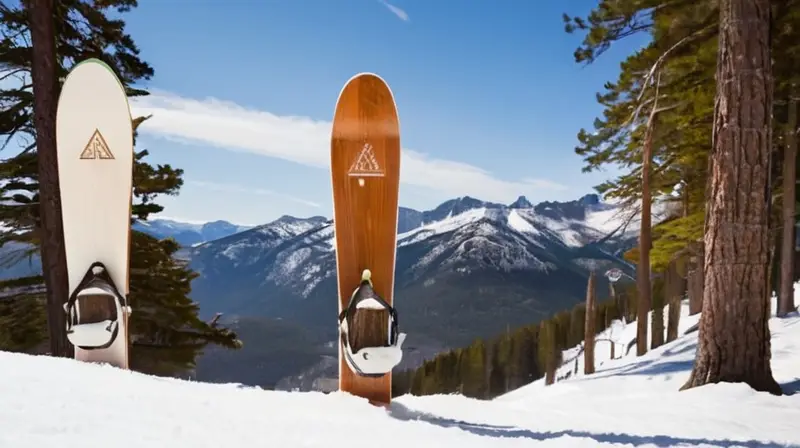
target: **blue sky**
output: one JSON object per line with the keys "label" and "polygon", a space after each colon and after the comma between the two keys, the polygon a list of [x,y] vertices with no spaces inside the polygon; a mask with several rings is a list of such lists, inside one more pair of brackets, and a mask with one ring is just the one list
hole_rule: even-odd
{"label": "blue sky", "polygon": [[573,150],[580,127],[589,127],[601,110],[593,98],[607,80],[616,80],[620,60],[644,41],[624,42],[588,68],[575,63],[572,55],[582,36],[565,34],[560,14],[585,14],[597,2],[589,0],[553,1],[512,1],[332,0],[201,1],[191,2],[145,1],[126,17],[129,31],[141,49],[141,56],[155,68],[155,77],[144,85],[154,94],[131,103],[134,115],[152,113],[154,117],[143,125],[137,147],[151,150],[151,162],[172,164],[185,170],[185,184],[179,196],[160,198],[166,209],[160,216],[192,221],[223,219],[242,224],[262,224],[285,214],[303,217],[315,215],[332,216],[332,206],[328,166],[330,122],[339,92],[349,78],[360,71],[378,72],[392,87],[399,113],[404,157],[401,172],[401,205],[428,210],[445,200],[465,195],[507,204],[523,194],[533,201],[573,199],[587,193],[610,173],[581,174],[582,162]]}

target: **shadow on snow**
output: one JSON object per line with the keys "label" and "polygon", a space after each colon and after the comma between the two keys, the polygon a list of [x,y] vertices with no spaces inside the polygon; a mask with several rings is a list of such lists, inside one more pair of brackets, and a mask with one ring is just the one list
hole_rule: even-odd
{"label": "shadow on snow", "polygon": [[636,446],[644,444],[649,444],[661,447],[671,447],[683,445],[693,445],[708,444],[725,448],[745,446],[751,448],[800,448],[798,445],[789,445],[753,440],[744,441],[728,440],[686,438],[663,435],[635,435],[620,433],[595,433],[571,430],[541,432],[509,426],[475,423],[440,417],[410,409],[399,403],[393,401],[388,412],[390,416],[402,421],[419,421],[444,428],[457,428],[479,436],[499,438],[523,438],[538,441],[544,441],[561,438],[565,436],[579,438],[591,439],[599,443],[629,444]]}

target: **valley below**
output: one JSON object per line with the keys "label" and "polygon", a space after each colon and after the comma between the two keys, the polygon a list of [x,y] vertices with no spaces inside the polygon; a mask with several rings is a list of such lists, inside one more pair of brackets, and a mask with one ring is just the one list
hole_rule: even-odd
{"label": "valley below", "polygon": [[[520,326],[531,324],[585,300],[587,280],[591,269],[601,273],[614,266],[635,274],[621,254],[635,243],[637,225],[634,221],[625,228],[625,215],[614,205],[601,202],[596,195],[588,195],[572,202],[548,202],[532,205],[523,196],[510,205],[490,203],[467,197],[447,201],[429,212],[401,208],[398,230],[394,298],[399,317],[400,331],[408,333],[400,370],[414,368],[441,352],[468,344],[477,338],[488,338]],[[222,321],[236,330],[245,346],[237,351],[209,348],[197,366],[197,379],[214,382],[232,382],[286,390],[327,390],[335,386],[338,373],[336,337],[336,271],[332,221],[323,217],[299,218],[285,216],[275,221],[189,248],[184,255],[200,276],[193,283],[192,298],[199,303],[205,319],[222,312]],[[597,289],[600,301],[608,296],[607,280],[600,274]]]}
{"label": "valley below", "polygon": [[[590,194],[570,202],[545,202],[534,205],[522,197],[509,204],[490,203],[466,196],[447,201],[427,212],[400,207],[397,244],[394,299],[400,331],[407,333],[403,361],[395,370],[413,369],[441,352],[537,322],[585,300],[587,280],[592,269],[599,274],[596,289],[600,301],[608,296],[609,287],[603,273],[614,266],[635,277],[633,267],[621,257],[636,242],[639,216],[628,220],[625,211]],[[234,329],[244,345],[237,351],[209,345],[199,359],[193,377],[206,382],[233,383],[285,390],[335,390],[338,373],[336,269],[332,221],[322,216],[303,218],[287,216],[256,227],[243,227],[220,221],[198,225],[159,218],[134,224],[134,229],[161,238],[173,238],[183,247],[177,255],[200,275],[192,283],[191,299],[198,303],[202,319],[208,320],[221,313],[218,323]],[[0,277],[34,274],[42,270],[36,254],[2,271]],[[654,209],[654,222],[667,208],[657,205]],[[19,248],[3,247],[0,255]]]}

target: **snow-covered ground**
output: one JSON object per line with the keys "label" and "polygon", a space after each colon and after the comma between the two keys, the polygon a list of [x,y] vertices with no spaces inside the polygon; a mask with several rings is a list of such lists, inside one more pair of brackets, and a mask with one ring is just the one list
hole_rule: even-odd
{"label": "snow-covered ground", "polygon": [[[107,446],[116,448],[323,447],[371,448],[512,447],[548,446],[569,448],[615,446],[670,447],[800,447],[800,395],[778,397],[756,393],[744,385],[720,384],[679,392],[691,369],[696,341],[696,331],[639,358],[632,354],[610,361],[608,341],[597,343],[598,373],[588,376],[578,374],[547,387],[541,380],[491,401],[474,400],[455,395],[397,398],[388,411],[346,394],[334,394],[265,391],[233,385],[215,385],[154,377],[70,360],[0,353],[0,448],[89,448]],[[800,317],[771,320],[774,375],[789,393],[800,389]],[[617,357],[635,334],[635,322],[600,334],[598,338],[618,341]],[[688,317],[688,305],[684,305],[680,333],[695,324],[699,316]],[[575,366],[568,362],[559,373],[561,377]],[[578,350],[568,350],[564,359],[574,357]]]}

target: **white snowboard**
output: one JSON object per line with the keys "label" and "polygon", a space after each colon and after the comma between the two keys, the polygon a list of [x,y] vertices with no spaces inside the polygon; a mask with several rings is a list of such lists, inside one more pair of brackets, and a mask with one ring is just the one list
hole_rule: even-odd
{"label": "white snowboard", "polygon": [[[56,129],[58,152],[59,175],[66,257],[71,295],[93,262],[103,263],[120,293],[127,297],[128,289],[133,162],[133,128],[128,101],[123,86],[109,66],[96,59],[88,59],[76,65],[66,78],[59,98]],[[128,307],[119,317],[119,332],[112,345],[104,349],[83,350],[75,347],[75,358],[82,361],[107,363],[125,369],[129,368]]]}

